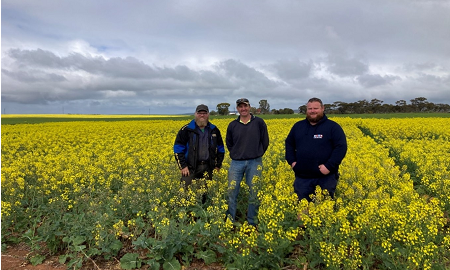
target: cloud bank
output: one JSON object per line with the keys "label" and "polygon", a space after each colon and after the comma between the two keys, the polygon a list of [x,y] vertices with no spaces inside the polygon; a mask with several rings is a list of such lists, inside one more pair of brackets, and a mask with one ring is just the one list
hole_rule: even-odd
{"label": "cloud bank", "polygon": [[261,99],[267,99],[272,108],[297,108],[314,96],[322,98],[327,104],[335,101],[352,102],[364,99],[370,100],[376,98],[392,104],[401,99],[408,101],[417,97],[426,97],[430,102],[450,104],[450,3],[446,1],[341,1],[219,1],[151,1],[143,2],[97,1],[93,2],[17,1],[2,1],[2,73],[1,77],[2,113],[42,113],[167,114],[192,112],[197,105],[204,102],[213,110],[218,103],[227,102],[233,105],[236,98],[247,97],[255,107]]}

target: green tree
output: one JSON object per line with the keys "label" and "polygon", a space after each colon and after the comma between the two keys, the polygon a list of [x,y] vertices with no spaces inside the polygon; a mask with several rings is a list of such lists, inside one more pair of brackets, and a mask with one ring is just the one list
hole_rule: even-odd
{"label": "green tree", "polygon": [[376,113],[378,113],[382,111],[382,103],[384,102],[378,99],[372,99],[369,104],[369,112]]}
{"label": "green tree", "polygon": [[428,103],[427,98],[423,97],[419,97],[411,100],[410,99],[412,107],[417,111],[419,112],[424,111],[427,109],[427,105]]}
{"label": "green tree", "polygon": [[270,113],[270,106],[268,102],[266,101],[268,100],[260,100],[259,103],[259,107],[261,114],[266,114]]}
{"label": "green tree", "polygon": [[227,115],[229,114],[229,110],[230,104],[228,103],[221,103],[217,105],[217,110],[218,114],[223,115]]}
{"label": "green tree", "polygon": [[302,105],[298,108],[299,114],[306,114],[307,108],[307,106],[306,105]]}
{"label": "green tree", "polygon": [[294,114],[294,110],[289,108],[286,108],[282,109],[276,110],[276,114]]}

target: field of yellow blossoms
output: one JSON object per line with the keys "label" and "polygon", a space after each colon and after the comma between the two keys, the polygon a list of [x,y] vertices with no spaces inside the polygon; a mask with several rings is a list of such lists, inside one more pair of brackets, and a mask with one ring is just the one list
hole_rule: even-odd
{"label": "field of yellow blossoms", "polygon": [[[298,201],[293,189],[294,174],[284,159],[284,138],[298,119],[267,119],[271,144],[264,157],[262,179],[256,179],[260,204],[258,229],[249,226],[245,220],[248,190],[243,181],[239,199],[238,224],[233,224],[225,218],[228,168],[230,160],[227,152],[222,170],[215,174],[205,190],[201,179],[187,192],[180,185],[180,174],[173,156],[173,143],[177,132],[187,121],[164,120],[51,122],[38,124],[1,125],[1,209],[2,249],[11,243],[26,242],[32,250],[28,259],[34,264],[39,264],[48,256],[56,254],[69,269],[79,269],[90,260],[118,260],[123,269],[181,269],[195,262],[203,262],[207,265],[220,265],[227,269],[450,269],[450,118],[355,119],[349,118],[332,118],[342,126],[347,136],[349,149],[340,169],[341,174],[334,201],[317,188],[314,202]],[[225,134],[230,119],[211,120]],[[209,196],[205,204],[201,202],[204,191]]]}

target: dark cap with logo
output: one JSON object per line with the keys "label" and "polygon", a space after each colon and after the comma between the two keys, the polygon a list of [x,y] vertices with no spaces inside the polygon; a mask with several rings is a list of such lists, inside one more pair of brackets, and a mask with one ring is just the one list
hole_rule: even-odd
{"label": "dark cap with logo", "polygon": [[207,106],[203,104],[199,105],[198,105],[196,109],[196,112],[203,111],[209,112],[209,110]]}
{"label": "dark cap with logo", "polygon": [[241,98],[236,101],[236,105],[238,106],[243,103],[244,103],[248,105],[250,105],[249,100],[246,98]]}

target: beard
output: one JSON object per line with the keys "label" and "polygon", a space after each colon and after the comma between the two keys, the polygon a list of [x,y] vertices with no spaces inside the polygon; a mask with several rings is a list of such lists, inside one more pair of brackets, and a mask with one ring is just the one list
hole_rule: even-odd
{"label": "beard", "polygon": [[307,118],[310,123],[318,123],[324,116],[324,115],[322,112],[321,114],[317,114],[315,117],[311,117],[313,116],[307,114],[306,118]]}
{"label": "beard", "polygon": [[208,119],[208,118],[203,119],[201,118],[197,118],[196,117],[195,122],[198,126],[202,128],[205,127],[206,127],[206,124],[207,126],[209,120]]}

